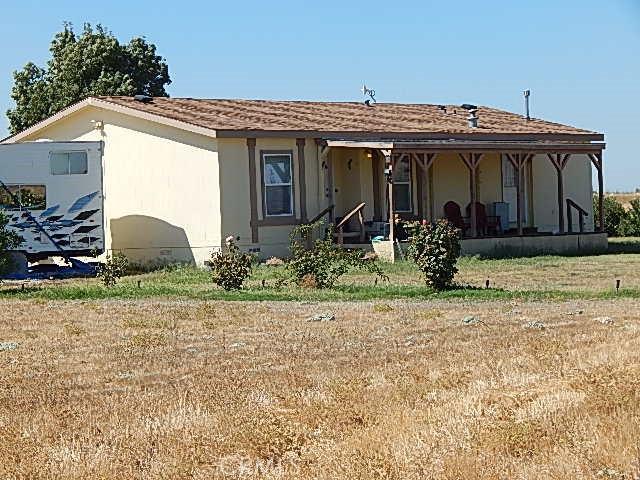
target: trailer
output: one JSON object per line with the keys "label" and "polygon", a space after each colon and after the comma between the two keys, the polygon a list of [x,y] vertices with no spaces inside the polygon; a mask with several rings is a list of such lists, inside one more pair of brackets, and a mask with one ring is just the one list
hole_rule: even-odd
{"label": "trailer", "polygon": [[24,270],[26,262],[36,262],[52,257],[63,257],[66,261],[78,257],[97,256],[105,251],[102,142],[62,142],[41,141],[18,144],[0,145],[0,209],[9,219],[8,228],[19,234],[23,240],[13,255],[17,262],[17,270]]}

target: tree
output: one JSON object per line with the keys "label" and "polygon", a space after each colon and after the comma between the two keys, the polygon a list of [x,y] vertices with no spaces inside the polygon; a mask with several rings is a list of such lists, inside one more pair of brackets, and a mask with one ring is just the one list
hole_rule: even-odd
{"label": "tree", "polygon": [[1,276],[9,272],[12,266],[12,261],[8,253],[9,251],[14,249],[22,243],[22,238],[14,232],[7,229],[9,218],[0,210],[0,276]]}
{"label": "tree", "polygon": [[14,84],[10,95],[17,106],[7,111],[11,132],[16,133],[27,128],[66,107],[91,95],[131,95],[141,94],[166,97],[165,85],[171,84],[167,63],[163,57],[156,55],[156,46],[141,38],[134,38],[126,45],[121,44],[113,34],[100,25],[94,28],[89,24],[85,24],[82,34],[76,35],[70,23],[64,23],[64,30],[55,35],[50,46],[51,58],[44,69],[31,62],[27,63],[22,70],[14,72]]}

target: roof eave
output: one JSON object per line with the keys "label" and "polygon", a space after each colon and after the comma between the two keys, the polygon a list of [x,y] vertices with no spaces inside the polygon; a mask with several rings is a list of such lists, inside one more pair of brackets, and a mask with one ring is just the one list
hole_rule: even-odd
{"label": "roof eave", "polygon": [[91,106],[135,117],[141,119],[213,138],[217,137],[216,130],[177,120],[171,119],[167,117],[146,112],[117,104],[93,97],[89,97],[81,101],[70,106],[18,133],[1,140],[0,144],[8,144],[17,143],[45,129],[64,118],[78,111]]}
{"label": "roof eave", "polygon": [[459,140],[500,141],[574,141],[581,142],[604,141],[604,134],[592,132],[559,134],[555,133],[442,133],[416,132],[373,132],[296,130],[218,130],[217,132],[217,138],[257,138],[264,137],[297,138],[310,137],[328,140],[340,140],[349,141],[370,140],[384,142],[391,142],[397,140]]}

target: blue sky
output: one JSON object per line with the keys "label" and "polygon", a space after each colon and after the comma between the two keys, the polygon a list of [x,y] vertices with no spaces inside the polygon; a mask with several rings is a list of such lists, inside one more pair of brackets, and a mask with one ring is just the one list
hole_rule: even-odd
{"label": "blue sky", "polygon": [[[640,186],[640,154],[635,142],[640,141],[640,0],[436,1],[256,1],[182,1],[169,4],[149,0],[96,2],[59,0],[52,2],[22,0],[5,4],[0,25],[0,108],[4,113],[11,105],[12,72],[30,61],[45,64],[51,38],[67,19],[80,30],[84,22],[104,24],[124,42],[135,36],[144,36],[158,46],[158,52],[168,60],[173,84],[168,88],[171,96],[338,100],[361,100],[359,89],[364,81],[376,90],[378,101],[441,103],[475,103],[522,112],[522,89],[532,89],[532,115],[605,133],[607,142],[605,180],[608,189],[633,189]],[[6,133],[6,117],[0,114],[0,138]]]}

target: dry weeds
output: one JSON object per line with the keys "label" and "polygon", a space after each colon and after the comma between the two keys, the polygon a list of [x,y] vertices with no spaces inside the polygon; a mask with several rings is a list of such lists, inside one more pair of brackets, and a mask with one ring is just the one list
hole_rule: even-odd
{"label": "dry weeds", "polygon": [[[611,302],[533,303],[526,304],[442,302],[337,303],[331,304],[304,303],[124,302],[0,302],[0,341],[18,342],[16,350],[0,351],[0,478],[112,478],[169,479],[251,478],[448,479],[632,478],[638,471],[640,436],[640,325],[637,300]],[[306,322],[310,315],[330,311],[336,314],[335,322]],[[543,321],[545,330],[522,328],[529,321]],[[471,314],[483,321],[476,325],[465,325],[460,321]],[[606,325],[593,319],[605,314],[616,321]]]}

